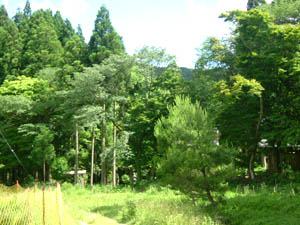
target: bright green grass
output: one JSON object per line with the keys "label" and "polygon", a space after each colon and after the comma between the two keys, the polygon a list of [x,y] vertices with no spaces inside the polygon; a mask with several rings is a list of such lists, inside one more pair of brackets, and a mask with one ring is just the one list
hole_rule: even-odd
{"label": "bright green grass", "polygon": [[234,192],[228,192],[226,196],[227,198],[226,203],[219,208],[223,217],[223,221],[227,224],[238,225],[296,225],[300,224],[300,195],[295,185],[285,185],[287,186],[275,187],[265,187],[267,186],[252,188],[236,188]]}
{"label": "bright green grass", "polygon": [[[151,186],[141,193],[128,188],[121,188],[113,189],[109,187],[98,186],[91,188],[74,187],[71,185],[63,186],[63,191],[64,201],[74,219],[79,222],[84,222],[87,224],[115,224],[162,225],[206,225],[210,224],[253,225],[296,225],[300,224],[300,184],[298,185],[289,185],[274,187],[261,186],[253,188],[239,186],[226,193],[226,199],[223,204],[219,205],[218,211],[207,206],[207,202],[201,202],[196,206],[182,194],[168,189]],[[222,222],[218,222],[215,215],[218,215]]]}
{"label": "bright green grass", "polygon": [[217,225],[218,223],[213,221],[200,207],[196,207],[193,203],[184,196],[178,193],[165,188],[158,189],[154,187],[149,188],[143,192],[137,192],[129,188],[115,189],[108,187],[101,187],[99,186],[92,188],[73,187],[69,185],[67,186],[69,187],[63,186],[63,191],[64,201],[68,208],[68,210],[76,221],[88,224],[118,224],[111,221],[113,220],[107,221],[107,217],[116,220],[119,224],[160,225],[208,225],[212,224]]}

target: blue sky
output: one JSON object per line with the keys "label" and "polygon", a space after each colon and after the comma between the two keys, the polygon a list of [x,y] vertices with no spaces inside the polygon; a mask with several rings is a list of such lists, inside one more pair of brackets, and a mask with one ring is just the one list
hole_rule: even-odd
{"label": "blue sky", "polygon": [[[53,12],[59,10],[64,18],[68,18],[75,28],[80,24],[87,42],[92,32],[97,12],[100,8],[104,4],[109,10],[112,23],[117,32],[123,37],[126,49],[129,54],[133,54],[135,50],[147,45],[165,48],[169,54],[177,56],[177,65],[192,68],[197,58],[197,53],[196,48],[200,47],[202,43],[207,37],[212,36],[222,37],[228,35],[230,31],[229,24],[224,23],[218,16],[223,12],[236,9],[246,10],[247,0],[30,0],[32,10],[51,8]],[[4,4],[11,18],[19,7],[23,10],[26,0],[0,0],[0,5]]]}

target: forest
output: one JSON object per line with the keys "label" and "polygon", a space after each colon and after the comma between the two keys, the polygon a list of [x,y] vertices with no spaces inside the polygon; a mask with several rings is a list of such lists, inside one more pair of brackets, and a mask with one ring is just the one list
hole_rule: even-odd
{"label": "forest", "polygon": [[[236,10],[224,13],[219,17],[234,27],[227,38],[209,37],[198,49],[198,59],[193,69],[178,67],[174,56],[168,54],[165,49],[153,46],[145,46],[132,55],[127,54],[122,38],[113,27],[108,9],[104,6],[99,9],[90,40],[85,40],[80,26],[74,29],[68,19],[62,17],[59,11],[43,10],[32,11],[28,0],[25,7],[10,18],[4,6],[0,9],[0,183],[11,185],[18,180],[23,185],[37,182],[52,183],[56,181],[77,184],[108,184],[114,187],[125,185],[142,186],[148,183],[161,183],[181,192],[194,201],[205,199],[213,208],[222,203],[227,190],[238,185],[294,183],[300,185],[300,13],[300,0],[275,0],[269,4],[262,0],[248,0],[247,11]],[[298,188],[292,188],[296,194]]]}

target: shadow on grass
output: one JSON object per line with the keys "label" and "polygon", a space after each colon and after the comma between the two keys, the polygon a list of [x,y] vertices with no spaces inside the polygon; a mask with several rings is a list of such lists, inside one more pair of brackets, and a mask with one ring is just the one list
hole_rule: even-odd
{"label": "shadow on grass", "polygon": [[122,208],[122,206],[117,204],[113,204],[115,205],[107,206],[103,206],[97,207],[93,209],[92,208],[92,212],[100,214],[106,217],[112,218],[114,219],[118,219],[120,216]]}

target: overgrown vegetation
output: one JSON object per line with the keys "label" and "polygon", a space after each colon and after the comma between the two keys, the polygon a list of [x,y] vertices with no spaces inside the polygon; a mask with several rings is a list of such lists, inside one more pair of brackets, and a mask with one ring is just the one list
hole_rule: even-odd
{"label": "overgrown vegetation", "polygon": [[300,212],[298,204],[300,199],[299,194],[300,186],[296,184],[279,185],[275,186],[269,185],[240,185],[232,187],[225,193],[225,198],[218,208],[211,207],[208,201],[199,200],[196,204],[184,195],[177,191],[172,191],[171,189],[153,184],[149,186],[143,186],[143,192],[127,187],[114,188],[102,186],[97,186],[85,188],[66,185],[63,188],[64,199],[68,206],[70,211],[76,220],[81,221],[85,221],[91,224],[97,224],[103,216],[111,218],[121,223],[146,225],[159,224],[180,224],[184,225],[189,224],[201,225],[224,224],[241,224],[245,225],[256,224],[268,224],[273,225],[286,224],[290,225],[297,224],[300,218]]}
{"label": "overgrown vegetation", "polygon": [[143,187],[144,191],[140,191],[127,187],[113,188],[106,186],[97,186],[85,188],[81,187],[75,187],[71,185],[63,185],[63,196],[69,210],[77,221],[85,221],[91,224],[100,224],[101,216],[112,218],[120,223],[145,225],[162,224],[175,224],[182,225],[189,224],[193,225],[200,224],[206,225],[211,224],[220,224],[215,220],[214,220],[202,209],[194,204],[189,198],[177,191],[173,191],[168,188],[157,185],[151,185],[147,187]]}
{"label": "overgrown vegetation", "polygon": [[[122,39],[111,23],[108,9],[103,5],[97,13],[93,33],[88,43],[84,40],[80,26],[75,30],[68,19],[64,19],[59,12],[48,10],[32,11],[28,0],[23,11],[10,18],[4,6],[0,7],[0,180],[9,186],[19,179],[21,183],[50,182],[57,180],[64,182],[91,184],[87,189],[65,185],[66,200],[75,219],[96,224],[106,216],[128,224],[293,224],[300,220],[297,204],[299,200],[300,140],[300,87],[300,24],[300,0],[274,0],[270,5],[263,0],[248,0],[247,11],[236,10],[224,13],[219,17],[233,25],[233,31],[228,38],[209,37],[198,50],[198,59],[191,74],[184,76],[183,71],[177,66],[175,57],[166,53],[165,49],[146,46],[140,49],[132,56],[127,55]],[[162,183],[145,188],[144,183]],[[126,184],[135,189],[117,187]],[[113,188],[98,185],[112,184]]]}

